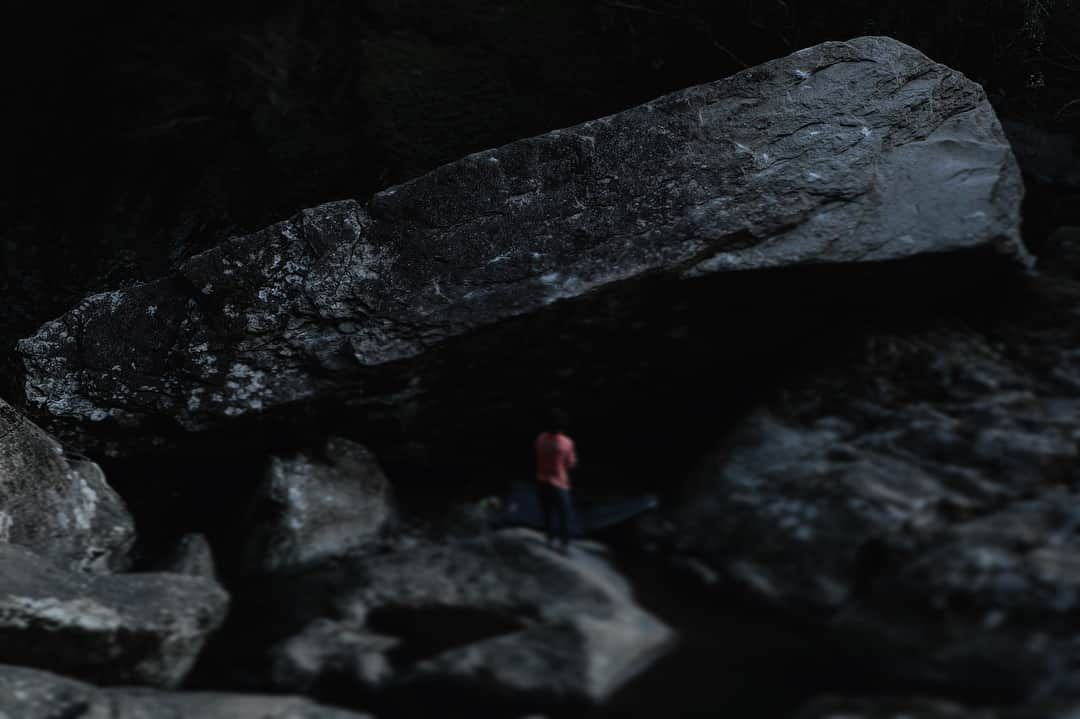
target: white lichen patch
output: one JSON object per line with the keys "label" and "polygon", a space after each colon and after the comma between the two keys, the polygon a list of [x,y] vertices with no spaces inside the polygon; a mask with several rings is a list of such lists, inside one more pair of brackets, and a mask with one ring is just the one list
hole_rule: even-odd
{"label": "white lichen patch", "polygon": [[805,70],[801,69],[796,69],[792,71],[796,76],[802,79],[806,79],[810,77],[811,73]]}
{"label": "white lichen patch", "polygon": [[231,406],[227,407],[224,411],[227,416],[237,416],[251,410],[262,409],[270,392],[267,373],[261,370],[254,369],[240,362],[236,362],[230,367],[224,387],[229,391],[229,401]]}
{"label": "white lichen patch", "polygon": [[76,528],[83,530],[88,530],[92,528],[93,520],[97,513],[97,508],[99,501],[99,495],[80,473],[77,476],[79,499],[71,505]]}
{"label": "white lichen patch", "polygon": [[14,525],[14,519],[7,513],[0,510],[0,542],[10,542],[11,531]]}

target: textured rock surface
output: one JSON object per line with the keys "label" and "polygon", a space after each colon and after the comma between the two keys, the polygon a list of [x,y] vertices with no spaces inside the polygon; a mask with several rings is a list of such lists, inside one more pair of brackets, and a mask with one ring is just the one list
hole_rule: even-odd
{"label": "textured rock surface", "polygon": [[207,638],[223,621],[228,601],[226,593],[214,582],[200,578],[169,574],[140,574],[89,576],[64,570],[20,547],[0,544],[0,661],[58,671],[101,683],[123,683],[174,686],[181,681],[192,666]]}
{"label": "textured rock surface", "polygon": [[[331,203],[196,256],[171,277],[137,287],[93,296],[19,344],[28,372],[26,390],[32,401],[57,416],[128,426],[163,416],[190,430],[214,426],[227,419],[297,402],[322,399],[396,402],[422,391],[424,378],[408,373],[380,377],[382,366],[433,354],[452,338],[508,318],[539,312],[555,302],[619,295],[627,281],[657,274],[685,279],[737,270],[886,260],[988,247],[1022,259],[1017,230],[1022,187],[1011,152],[980,86],[904,45],[885,38],[862,38],[846,43],[827,43],[713,83],[678,92],[625,112],[474,155],[376,195],[367,208],[352,202]],[[623,322],[614,301],[603,322]]]}
{"label": "textured rock surface", "polygon": [[576,548],[569,559],[547,549],[537,535],[526,530],[506,530],[486,537],[436,546],[424,544],[409,550],[359,560],[341,567],[340,581],[328,594],[335,611],[312,622],[302,631],[274,648],[275,677],[282,688],[317,692],[329,686],[347,686],[350,692],[394,693],[435,698],[449,691],[468,692],[479,700],[511,697],[515,701],[602,701],[670,648],[673,632],[633,603],[628,584],[603,560]]}
{"label": "textured rock surface", "polygon": [[830,355],[827,366],[793,380],[734,431],[700,468],[680,514],[666,530],[680,562],[719,588],[738,586],[752,597],[832,623],[831,638],[849,646],[860,667],[887,682],[938,694],[1006,703],[1077,697],[1076,573],[1077,454],[1080,448],[1080,365],[1076,360],[1080,284],[1050,275],[1025,280],[992,324],[954,319],[892,332],[876,331]]}
{"label": "textured rock surface", "polygon": [[759,596],[790,608],[828,610],[844,606],[852,595],[890,565],[925,549],[956,523],[1075,479],[1080,401],[1068,382],[1075,372],[1068,352],[1042,353],[1040,360],[1058,366],[1060,379],[1049,384],[1033,375],[1022,358],[1010,357],[1000,343],[961,327],[943,327],[914,334],[871,336],[856,349],[848,367],[819,374],[784,394],[784,399],[748,419],[699,468],[679,523],[688,538],[688,551]]}
{"label": "textured rock surface", "polygon": [[1080,606],[1080,495],[1063,489],[954,527],[940,544],[876,584],[873,591],[835,619],[837,630],[855,636],[857,645],[872,647],[879,656],[887,656],[888,670],[894,677],[955,688],[993,689],[1008,696],[1080,696],[1080,622],[1077,617]]}
{"label": "textured rock surface", "polygon": [[68,454],[60,444],[0,399],[0,542],[19,544],[70,568],[89,571],[104,571],[124,568],[128,560],[128,552],[135,539],[134,523],[122,500],[107,483],[101,469],[91,461]]}
{"label": "textured rock surface", "polygon": [[0,719],[143,719],[363,719],[366,715],[325,707],[301,698],[201,692],[170,692],[139,689],[104,689],[46,672],[20,667],[0,665]]}
{"label": "textured rock surface", "polygon": [[270,572],[286,570],[346,553],[373,541],[394,517],[390,485],[374,455],[361,445],[338,437],[326,441],[321,458],[303,454],[286,458],[272,457],[263,485],[257,491],[251,516],[253,521],[246,549],[246,568],[253,572]]}

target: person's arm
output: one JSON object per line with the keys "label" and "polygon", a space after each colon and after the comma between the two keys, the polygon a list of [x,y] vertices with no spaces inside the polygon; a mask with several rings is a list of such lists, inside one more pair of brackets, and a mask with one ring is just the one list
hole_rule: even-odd
{"label": "person's arm", "polygon": [[567,465],[566,465],[568,469],[572,469],[576,467],[578,463],[574,441],[568,438]]}

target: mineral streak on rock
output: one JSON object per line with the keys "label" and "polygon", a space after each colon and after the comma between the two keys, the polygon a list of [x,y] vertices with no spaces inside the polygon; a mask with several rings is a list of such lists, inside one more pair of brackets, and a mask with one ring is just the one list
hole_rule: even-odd
{"label": "mineral streak on rock", "polygon": [[[19,344],[27,370],[26,392],[31,401],[57,417],[132,425],[163,417],[190,431],[218,426],[226,419],[310,400],[392,401],[417,390],[413,387],[375,388],[371,380],[388,365],[437,354],[446,341],[513,317],[544,313],[549,306],[604,296],[646,277],[694,278],[733,271],[826,264],[871,263],[982,247],[1027,263],[1018,232],[1022,184],[1013,156],[981,86],[891,38],[865,37],[810,48],[722,80],[677,92],[620,113],[474,154],[374,196],[366,206],[350,200],[326,204],[192,258],[175,275],[132,288],[90,297]],[[606,322],[626,320],[613,310]]]}

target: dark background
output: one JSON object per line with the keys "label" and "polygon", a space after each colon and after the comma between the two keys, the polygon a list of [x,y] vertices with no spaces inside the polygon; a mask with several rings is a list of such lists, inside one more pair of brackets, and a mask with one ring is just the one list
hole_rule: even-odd
{"label": "dark background", "polygon": [[[1080,123],[1080,5],[1074,0],[734,0],[451,0],[435,3],[412,0],[287,0],[220,3],[171,1],[154,3],[84,3],[74,9],[48,1],[7,8],[0,24],[3,77],[2,190],[0,194],[0,338],[6,347],[87,292],[159,275],[179,259],[229,236],[287,217],[301,208],[344,197],[362,197],[474,151],[614,112],[664,93],[711,80],[820,41],[870,34],[891,34],[983,83],[1002,117],[1046,129],[1072,132]],[[19,400],[17,368],[8,350],[0,360],[5,398]]]}

